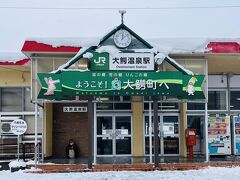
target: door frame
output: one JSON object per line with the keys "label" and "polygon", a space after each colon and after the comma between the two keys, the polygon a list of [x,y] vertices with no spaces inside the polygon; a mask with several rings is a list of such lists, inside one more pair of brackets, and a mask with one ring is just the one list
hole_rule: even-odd
{"label": "door frame", "polygon": [[[158,113],[158,117],[160,117],[161,130],[163,127],[163,117],[166,116],[177,116],[178,120],[178,134],[173,136],[180,138],[179,139],[178,144],[178,151],[179,153],[177,154],[164,154],[164,136],[161,135],[159,139],[160,139],[159,146],[160,144],[160,149],[159,156],[180,156],[180,144],[181,144],[180,141],[181,140],[180,135],[181,137],[180,130],[180,113],[175,112],[173,113],[168,112],[164,112],[162,113]],[[145,137],[147,137],[149,136],[145,134],[145,117],[149,116],[149,113],[145,112],[143,115],[143,132],[144,130],[143,136],[144,150],[144,154],[145,156],[149,156],[149,154],[146,154],[145,147]],[[152,136],[153,137],[154,137],[153,133]]]}
{"label": "door frame", "polygon": [[108,116],[113,117],[112,120],[112,125],[114,132],[116,129],[116,117],[123,116],[128,116],[130,117],[131,129],[131,134],[127,136],[131,138],[131,154],[116,154],[116,138],[113,138],[112,140],[113,144],[112,142],[113,153],[109,155],[98,155],[97,152],[97,138],[100,137],[101,137],[101,135],[97,135],[97,128],[95,129],[94,136],[94,140],[96,141],[95,146],[94,148],[96,153],[95,154],[96,157],[111,157],[132,156],[133,154],[133,128],[132,117],[132,113],[111,113],[107,112],[109,113],[98,113],[96,114],[96,118],[94,118],[94,124],[96,124],[96,126],[94,126],[97,127],[97,125],[97,118],[103,116],[110,117]]}

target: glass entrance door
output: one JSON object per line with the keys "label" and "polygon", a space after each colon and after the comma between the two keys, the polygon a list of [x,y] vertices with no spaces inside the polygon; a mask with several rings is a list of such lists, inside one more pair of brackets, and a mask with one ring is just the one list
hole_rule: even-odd
{"label": "glass entrance door", "polygon": [[113,116],[108,115],[106,116],[97,116],[97,154],[98,156],[105,155],[131,155],[132,143],[132,137],[131,116],[129,115],[124,116],[126,115],[121,116],[117,115],[113,115]]}
{"label": "glass entrance door", "polygon": [[[159,115],[158,122],[158,131],[159,129],[158,136],[158,140],[160,141],[159,146],[160,144],[159,153],[161,155],[178,155],[179,153],[179,119],[178,115]],[[149,117],[147,116],[145,116],[145,154],[149,154],[149,137],[150,139],[149,130]],[[154,144],[154,140],[153,133],[155,132],[152,132],[152,148],[153,146]],[[152,149],[152,153],[154,154],[154,149],[153,147]],[[152,129],[153,127],[153,122],[152,124]]]}

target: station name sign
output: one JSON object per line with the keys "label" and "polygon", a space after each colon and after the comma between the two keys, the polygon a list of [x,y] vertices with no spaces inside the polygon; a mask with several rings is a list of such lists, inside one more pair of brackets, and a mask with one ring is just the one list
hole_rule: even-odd
{"label": "station name sign", "polygon": [[105,70],[103,71],[110,70],[132,70],[137,71],[141,70],[152,71],[154,70],[154,54],[152,53],[111,53],[113,54],[106,52],[100,53],[94,52],[92,57],[91,60],[91,70],[99,70],[97,71]]}
{"label": "station name sign", "polygon": [[185,99],[203,99],[205,98],[204,94],[202,90],[202,86],[204,78],[204,75],[198,75],[192,76],[188,75],[184,75],[180,72],[153,72],[131,71],[89,71],[85,72],[75,71],[64,71],[59,74],[42,73],[38,74],[40,82],[42,87],[38,96],[38,99],[64,99],[64,97],[79,96],[151,96],[168,96],[180,98]]}

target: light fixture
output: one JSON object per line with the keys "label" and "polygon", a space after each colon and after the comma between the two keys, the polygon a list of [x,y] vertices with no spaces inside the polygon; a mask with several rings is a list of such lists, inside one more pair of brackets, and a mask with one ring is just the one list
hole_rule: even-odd
{"label": "light fixture", "polygon": [[109,101],[109,97],[97,97],[96,100],[101,101]]}
{"label": "light fixture", "polygon": [[240,101],[240,98],[236,98],[236,100]]}
{"label": "light fixture", "polygon": [[158,107],[163,108],[175,108],[175,106],[171,105],[173,106],[169,105],[169,106],[166,105],[162,105]]}

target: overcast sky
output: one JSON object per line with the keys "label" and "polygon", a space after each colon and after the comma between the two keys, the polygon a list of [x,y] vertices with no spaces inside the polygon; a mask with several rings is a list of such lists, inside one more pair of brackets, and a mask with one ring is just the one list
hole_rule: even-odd
{"label": "overcast sky", "polygon": [[[120,24],[120,16],[117,9],[128,8],[124,23],[138,34],[144,38],[165,37],[190,37],[213,38],[240,38],[240,0],[120,0],[116,1],[112,0],[41,0],[0,0],[0,52],[19,52],[26,38],[37,37],[101,37],[113,28]],[[74,8],[83,8],[81,9],[72,9]]]}

